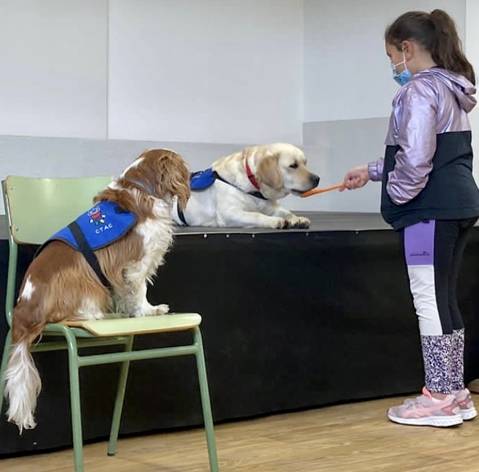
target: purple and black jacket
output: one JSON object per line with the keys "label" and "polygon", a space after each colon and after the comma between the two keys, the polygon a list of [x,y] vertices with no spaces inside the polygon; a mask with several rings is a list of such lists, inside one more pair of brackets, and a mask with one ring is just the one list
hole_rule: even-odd
{"label": "purple and black jacket", "polygon": [[370,179],[376,181],[382,180],[381,212],[384,218],[395,230],[429,219],[465,219],[479,216],[479,191],[472,175],[472,160],[471,129],[467,114],[472,110],[476,103],[474,86],[464,77],[435,66],[415,74],[409,83],[400,88],[394,99],[387,137],[385,157],[368,165]]}

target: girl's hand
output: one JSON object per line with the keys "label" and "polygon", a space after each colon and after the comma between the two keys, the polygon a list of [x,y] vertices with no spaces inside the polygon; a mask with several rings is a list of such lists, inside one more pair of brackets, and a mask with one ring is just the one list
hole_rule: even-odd
{"label": "girl's hand", "polygon": [[344,187],[341,191],[345,189],[351,190],[360,188],[364,186],[368,183],[369,179],[368,166],[364,165],[362,166],[356,167],[352,169],[345,175],[343,183]]}

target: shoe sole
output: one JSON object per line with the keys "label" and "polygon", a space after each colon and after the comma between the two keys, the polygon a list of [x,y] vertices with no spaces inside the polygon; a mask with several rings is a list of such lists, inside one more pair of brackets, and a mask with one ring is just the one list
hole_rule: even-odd
{"label": "shoe sole", "polygon": [[478,415],[477,411],[475,407],[471,407],[473,408],[466,409],[462,409],[461,408],[460,413],[464,421],[469,421],[473,419]]}
{"label": "shoe sole", "polygon": [[444,427],[450,427],[459,425],[463,423],[463,417],[461,414],[446,416],[434,416],[419,418],[404,418],[396,417],[388,413],[388,418],[393,422],[400,424],[407,425],[423,426]]}

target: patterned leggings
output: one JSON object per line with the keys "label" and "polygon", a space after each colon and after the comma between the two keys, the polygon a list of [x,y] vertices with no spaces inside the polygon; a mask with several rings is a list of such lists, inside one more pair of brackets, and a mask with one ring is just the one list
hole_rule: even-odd
{"label": "patterned leggings", "polygon": [[468,235],[476,219],[466,220],[430,220],[407,227],[403,230],[403,241],[411,291],[419,323],[424,363],[426,388],[432,392],[447,393],[464,388],[464,326],[457,300],[457,283],[462,259]]}

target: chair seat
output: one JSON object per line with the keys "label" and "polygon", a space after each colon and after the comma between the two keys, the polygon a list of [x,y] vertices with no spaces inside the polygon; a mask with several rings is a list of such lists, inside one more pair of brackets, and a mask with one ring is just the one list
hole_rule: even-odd
{"label": "chair seat", "polygon": [[69,321],[67,320],[61,323],[71,327],[84,329],[95,336],[101,337],[137,335],[152,333],[182,331],[188,330],[199,326],[201,322],[201,315],[194,313],[184,313],[180,314],[173,314],[154,316],[147,316],[132,318],[118,318],[98,320],[81,320]]}

